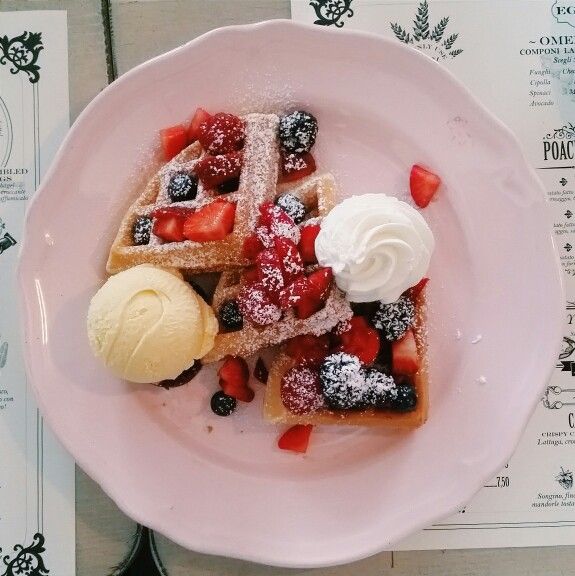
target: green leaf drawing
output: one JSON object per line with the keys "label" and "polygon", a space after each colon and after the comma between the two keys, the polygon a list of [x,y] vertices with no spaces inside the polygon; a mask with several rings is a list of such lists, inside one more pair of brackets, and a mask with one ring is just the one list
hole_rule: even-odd
{"label": "green leaf drawing", "polygon": [[463,50],[461,49],[456,49],[458,50],[451,51],[450,54],[453,57],[455,57],[463,52]]}
{"label": "green leaf drawing", "polygon": [[429,22],[428,5],[427,0],[423,0],[419,6],[416,18],[414,22],[413,34],[416,41],[428,39],[429,35]]}
{"label": "green leaf drawing", "polygon": [[430,39],[439,42],[442,38],[449,21],[449,16],[441,19],[439,23],[434,28],[430,35]]}
{"label": "green leaf drawing", "polygon": [[444,43],[446,50],[450,50],[457,39],[458,38],[458,34],[453,34],[446,39]]}
{"label": "green leaf drawing", "polygon": [[400,25],[396,23],[392,23],[391,26],[392,30],[397,38],[399,40],[407,44],[408,44],[412,41],[411,40],[410,34],[405,31]]}

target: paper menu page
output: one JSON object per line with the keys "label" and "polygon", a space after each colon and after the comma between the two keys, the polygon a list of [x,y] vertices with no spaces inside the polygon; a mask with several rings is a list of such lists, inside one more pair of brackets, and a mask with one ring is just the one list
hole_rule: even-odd
{"label": "paper menu page", "polygon": [[419,49],[449,69],[497,116],[511,128],[519,139],[528,160],[536,169],[547,191],[554,232],[563,269],[567,297],[563,349],[544,397],[538,406],[513,457],[504,469],[459,513],[407,539],[394,549],[423,549],[557,545],[575,543],[575,491],[572,484],[575,471],[575,55],[575,0],[386,0],[341,0],[332,3],[325,0],[292,0],[292,19],[336,28],[369,31]]}
{"label": "paper menu page", "polygon": [[39,413],[27,382],[23,363],[17,301],[16,265],[23,234],[24,212],[69,126],[67,18],[66,11],[0,13],[0,441],[1,451],[0,484],[0,554],[6,574],[56,574],[70,576],[75,575],[75,537],[74,462],[53,437]]}

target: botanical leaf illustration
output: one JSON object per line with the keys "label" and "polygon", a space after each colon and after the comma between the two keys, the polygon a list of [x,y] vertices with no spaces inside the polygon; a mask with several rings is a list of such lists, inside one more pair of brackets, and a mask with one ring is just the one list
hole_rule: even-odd
{"label": "botanical leaf illustration", "polygon": [[450,50],[457,39],[458,38],[458,34],[454,34],[450,36],[445,40],[444,45],[447,50]]}
{"label": "botanical leaf illustration", "polygon": [[407,44],[409,44],[411,40],[410,35],[410,34],[405,31],[400,25],[396,23],[391,23],[391,27],[397,39]]}
{"label": "botanical leaf illustration", "polygon": [[434,28],[430,35],[430,39],[439,42],[442,38],[446,28],[449,21],[449,16],[441,19],[439,23]]}
{"label": "botanical leaf illustration", "polygon": [[414,21],[414,27],[413,31],[415,41],[424,40],[428,38],[429,34],[429,22],[428,5],[427,0],[423,0],[419,6],[416,18]]}

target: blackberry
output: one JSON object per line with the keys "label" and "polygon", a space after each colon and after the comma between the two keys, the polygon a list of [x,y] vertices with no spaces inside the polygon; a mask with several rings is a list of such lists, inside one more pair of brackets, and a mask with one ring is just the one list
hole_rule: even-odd
{"label": "blackberry", "polygon": [[217,188],[218,192],[221,194],[231,193],[237,191],[239,187],[239,176],[238,178],[234,178],[226,181],[218,185]]}
{"label": "blackberry", "polygon": [[233,331],[240,330],[243,326],[243,316],[241,312],[237,300],[228,300],[222,304],[219,310],[219,319],[224,329],[228,331]]}
{"label": "blackberry", "polygon": [[282,147],[288,152],[301,154],[302,153],[309,152],[314,145],[318,129],[317,119],[306,111],[296,111],[288,115],[281,117],[279,125],[279,136]]}
{"label": "blackberry", "polygon": [[389,407],[393,401],[397,398],[398,390],[396,383],[393,377],[373,368],[369,368],[364,371],[364,375],[366,386],[364,397],[365,403],[376,408],[380,409]]}
{"label": "blackberry", "polygon": [[412,411],[416,408],[417,402],[417,395],[415,389],[411,384],[405,382],[397,385],[397,396],[389,402],[389,406],[392,410],[400,412],[407,412]]}
{"label": "blackberry", "polygon": [[358,409],[364,407],[365,380],[359,359],[355,356],[344,353],[335,353],[327,357],[319,368],[320,387],[327,405],[330,409],[342,410]]}
{"label": "blackberry", "polygon": [[226,417],[230,415],[235,411],[237,403],[236,399],[232,397],[227,395],[221,390],[213,394],[210,403],[211,408],[214,413],[219,416]]}
{"label": "blackberry", "polygon": [[306,214],[306,208],[303,202],[296,196],[292,194],[284,194],[276,199],[275,204],[282,209],[291,217],[295,224],[299,224],[303,221]]}
{"label": "blackberry", "polygon": [[380,302],[379,307],[372,318],[372,322],[375,327],[382,332],[386,340],[393,341],[400,339],[413,324],[415,319],[415,307],[411,299],[406,296],[401,296],[397,301],[389,304]]}
{"label": "blackberry", "polygon": [[168,186],[168,196],[172,202],[180,202],[195,199],[197,194],[198,181],[195,175],[185,172],[176,172],[171,177]]}
{"label": "blackberry", "polygon": [[150,236],[152,228],[152,219],[146,216],[140,216],[134,223],[132,230],[132,236],[134,245],[144,245],[148,244],[150,240]]}

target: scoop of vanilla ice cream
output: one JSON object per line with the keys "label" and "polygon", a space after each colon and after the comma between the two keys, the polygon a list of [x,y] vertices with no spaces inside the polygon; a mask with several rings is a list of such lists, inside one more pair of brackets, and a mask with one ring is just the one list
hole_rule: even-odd
{"label": "scoop of vanilla ice cream", "polygon": [[88,312],[87,324],[89,341],[94,353],[118,377],[137,383],[152,383],[176,377],[212,348],[219,325],[211,309],[176,270],[165,269],[145,264],[128,269],[109,278],[92,299]]}

